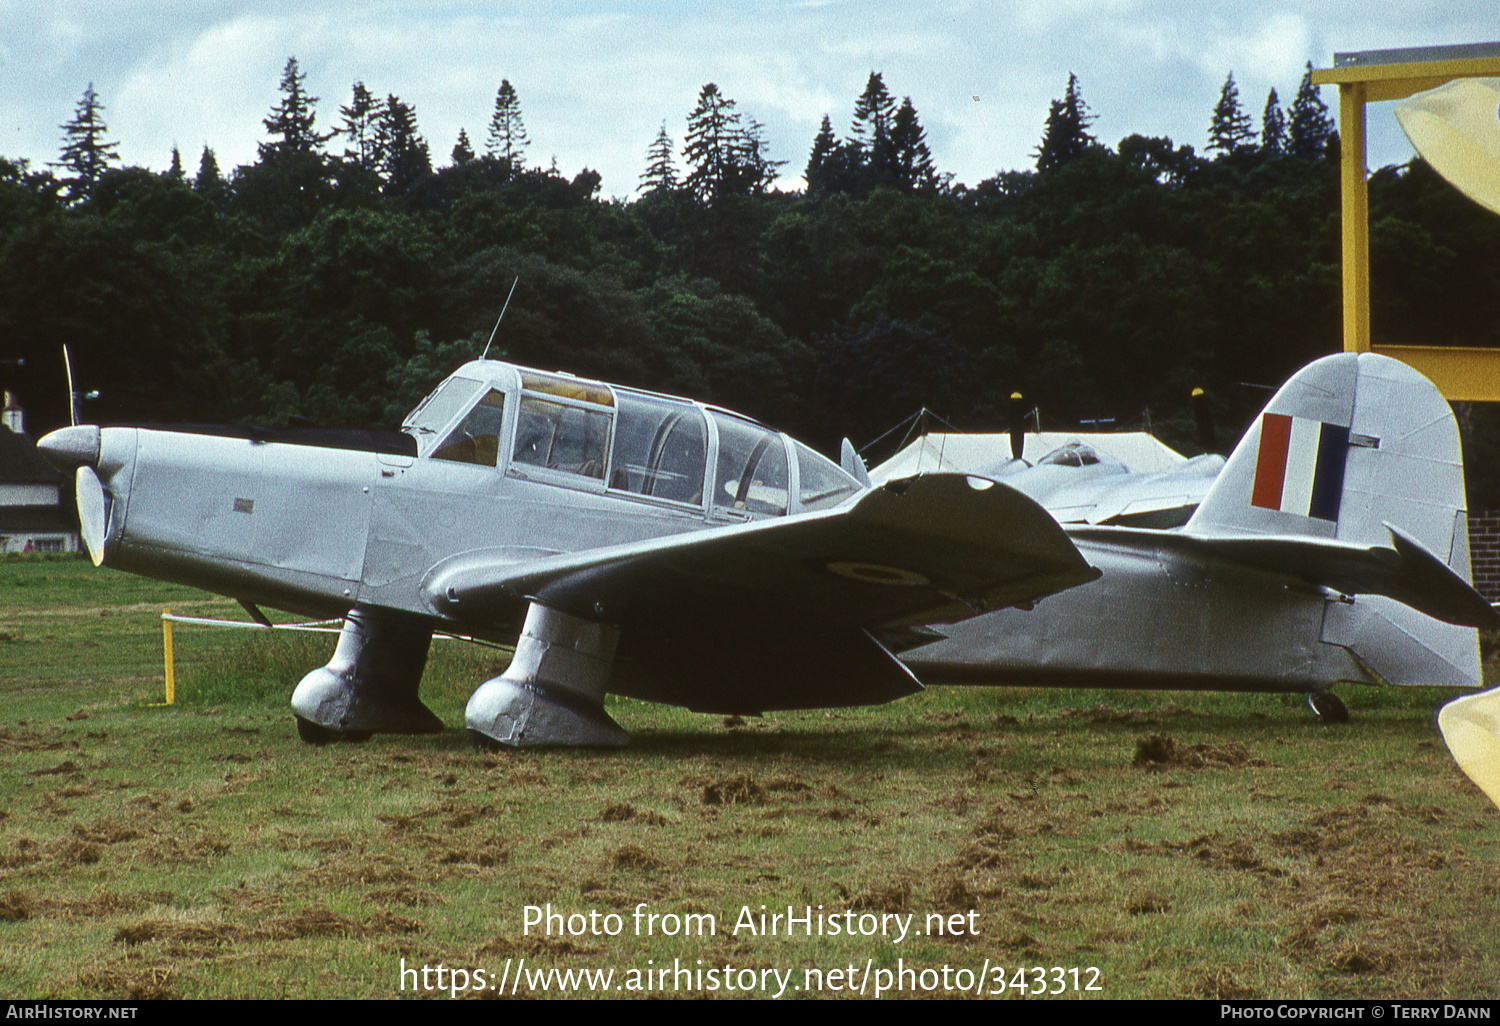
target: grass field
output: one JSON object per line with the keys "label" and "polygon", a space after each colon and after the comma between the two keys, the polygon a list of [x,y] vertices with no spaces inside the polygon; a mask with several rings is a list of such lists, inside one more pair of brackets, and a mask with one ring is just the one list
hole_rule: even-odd
{"label": "grass field", "polygon": [[[668,996],[874,993],[877,983],[902,996],[1007,995],[1036,990],[1108,997],[1496,997],[1499,814],[1456,769],[1431,721],[1444,692],[1341,688],[1354,723],[1320,727],[1297,698],[939,688],[889,706],[726,720],[621,700],[610,711],[635,739],[624,751],[475,752],[459,727],[469,691],[503,664],[503,652],[437,641],[423,696],[451,728],[442,735],[313,748],[298,743],[287,701],[297,678],[332,652],[333,636],[178,627],[179,703],[163,708],[160,611],[243,619],[233,602],[60,559],[0,561],[0,990],[15,997],[368,997],[572,993],[550,970],[613,972],[609,980],[573,978],[578,994],[647,991]],[[811,910],[813,935],[758,930],[764,913]],[[526,906],[550,907],[565,918],[527,928]]]}

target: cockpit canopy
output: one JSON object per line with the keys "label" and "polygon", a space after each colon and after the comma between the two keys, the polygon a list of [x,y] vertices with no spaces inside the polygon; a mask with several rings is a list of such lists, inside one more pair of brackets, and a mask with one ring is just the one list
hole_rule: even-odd
{"label": "cockpit canopy", "polygon": [[706,509],[731,517],[775,516],[835,506],[864,487],[834,463],[800,443],[747,418],[693,401],[489,361],[474,361],[446,380],[407,417],[402,429],[417,439],[419,457],[494,468],[507,474],[564,486],[637,497],[653,502]]}
{"label": "cockpit canopy", "polygon": [[1094,448],[1080,441],[1074,440],[1050,452],[1037,461],[1037,466],[1060,466],[1079,467],[1095,465],[1102,461]]}

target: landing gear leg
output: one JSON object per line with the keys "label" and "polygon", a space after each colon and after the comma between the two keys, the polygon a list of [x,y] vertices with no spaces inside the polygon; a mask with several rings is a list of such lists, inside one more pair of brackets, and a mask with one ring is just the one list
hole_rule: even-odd
{"label": "landing gear leg", "polygon": [[492,750],[499,747],[546,746],[620,747],[628,743],[628,736],[606,712],[601,704],[620,631],[616,627],[587,620],[532,603],[511,664],[503,675],[485,682],[471,695],[466,712],[466,725],[476,746]]}
{"label": "landing gear leg", "polygon": [[1330,692],[1324,691],[1314,691],[1307,695],[1308,706],[1322,723],[1349,723],[1349,713],[1347,708],[1339,698]]}
{"label": "landing gear leg", "polygon": [[307,674],[295,689],[291,704],[297,719],[299,737],[309,744],[367,740],[372,733],[418,734],[442,732],[442,722],[418,699],[418,688],[430,645],[431,625],[423,618],[392,611],[357,607],[348,613],[331,662]]}

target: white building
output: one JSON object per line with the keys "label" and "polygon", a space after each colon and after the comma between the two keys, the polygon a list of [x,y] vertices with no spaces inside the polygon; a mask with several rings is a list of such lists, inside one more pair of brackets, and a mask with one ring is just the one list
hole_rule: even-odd
{"label": "white building", "polygon": [[24,414],[7,391],[3,413],[0,417],[0,554],[30,552],[78,552],[80,542],[76,520],[63,505],[62,487],[66,478],[38,453],[34,441],[24,433]]}

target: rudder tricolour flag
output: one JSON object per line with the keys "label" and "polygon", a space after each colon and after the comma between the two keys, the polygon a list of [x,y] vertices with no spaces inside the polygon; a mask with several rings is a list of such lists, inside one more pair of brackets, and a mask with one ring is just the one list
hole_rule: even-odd
{"label": "rudder tricolour flag", "polygon": [[1263,414],[1257,463],[1250,504],[1260,507],[1337,522],[1340,507],[1349,435],[1349,427],[1311,419],[1267,412]]}

